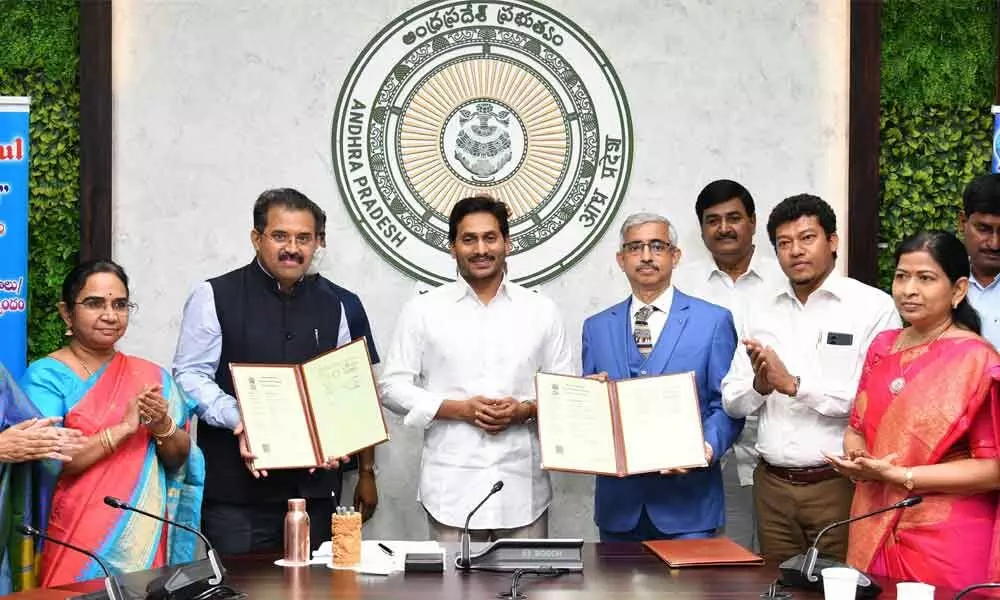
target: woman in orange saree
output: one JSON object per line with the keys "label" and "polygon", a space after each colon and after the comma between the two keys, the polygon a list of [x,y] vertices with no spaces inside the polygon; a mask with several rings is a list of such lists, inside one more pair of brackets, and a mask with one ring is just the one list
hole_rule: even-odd
{"label": "woman in orange saree", "polygon": [[954,590],[999,576],[998,513],[1000,415],[996,377],[1000,375],[1000,354],[979,335],[979,317],[964,298],[968,284],[968,258],[960,241],[948,232],[927,232],[906,240],[898,251],[892,292],[898,309],[910,326],[905,329],[885,332],[876,337],[869,350],[844,445],[845,457],[828,457],[838,471],[858,480],[851,515],[858,515],[887,506],[911,495],[923,495],[923,502],[910,508],[888,512],[851,524],[847,563],[866,572],[898,580],[919,581]]}

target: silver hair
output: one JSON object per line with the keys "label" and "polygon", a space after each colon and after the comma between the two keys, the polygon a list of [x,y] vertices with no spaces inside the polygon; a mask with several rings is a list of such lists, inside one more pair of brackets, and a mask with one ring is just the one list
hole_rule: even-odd
{"label": "silver hair", "polygon": [[665,217],[656,213],[646,212],[640,212],[629,215],[622,224],[620,231],[620,244],[624,243],[627,230],[633,227],[649,223],[655,223],[667,225],[670,240],[665,240],[677,247],[678,241],[677,231],[670,221]]}

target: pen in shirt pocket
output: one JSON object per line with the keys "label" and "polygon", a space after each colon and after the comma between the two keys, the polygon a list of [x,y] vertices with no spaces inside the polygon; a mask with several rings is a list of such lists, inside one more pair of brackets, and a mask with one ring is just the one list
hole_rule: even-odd
{"label": "pen in shirt pocket", "polygon": [[314,330],[314,341],[315,339],[316,350],[319,350],[319,335],[318,328]]}

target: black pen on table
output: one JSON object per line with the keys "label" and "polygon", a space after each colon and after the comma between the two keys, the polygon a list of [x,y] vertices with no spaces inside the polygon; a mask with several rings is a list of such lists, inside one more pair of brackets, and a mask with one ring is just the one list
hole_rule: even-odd
{"label": "black pen on table", "polygon": [[377,544],[380,549],[389,556],[392,557],[394,556],[394,552],[387,546],[381,542]]}

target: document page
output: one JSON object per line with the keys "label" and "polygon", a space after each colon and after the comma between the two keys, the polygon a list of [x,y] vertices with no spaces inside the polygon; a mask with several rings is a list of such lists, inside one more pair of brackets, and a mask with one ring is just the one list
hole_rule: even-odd
{"label": "document page", "polygon": [[293,365],[275,366],[232,364],[231,369],[234,385],[251,450],[257,457],[253,466],[258,469],[269,469],[307,467],[315,466],[317,461]]}
{"label": "document page", "polygon": [[707,466],[704,455],[704,441],[699,402],[693,372],[625,380],[616,383],[620,418],[627,468],[630,474],[656,471],[671,468],[701,467]]}
{"label": "document page", "polygon": [[617,474],[613,424],[607,384],[584,378],[543,373],[537,373],[536,383],[538,422],[543,468],[547,469],[612,475]]}
{"label": "document page", "polygon": [[303,376],[312,406],[313,414],[322,452],[325,458],[344,456],[387,440],[387,433],[364,339],[359,339],[334,351],[329,352],[302,365]]}

